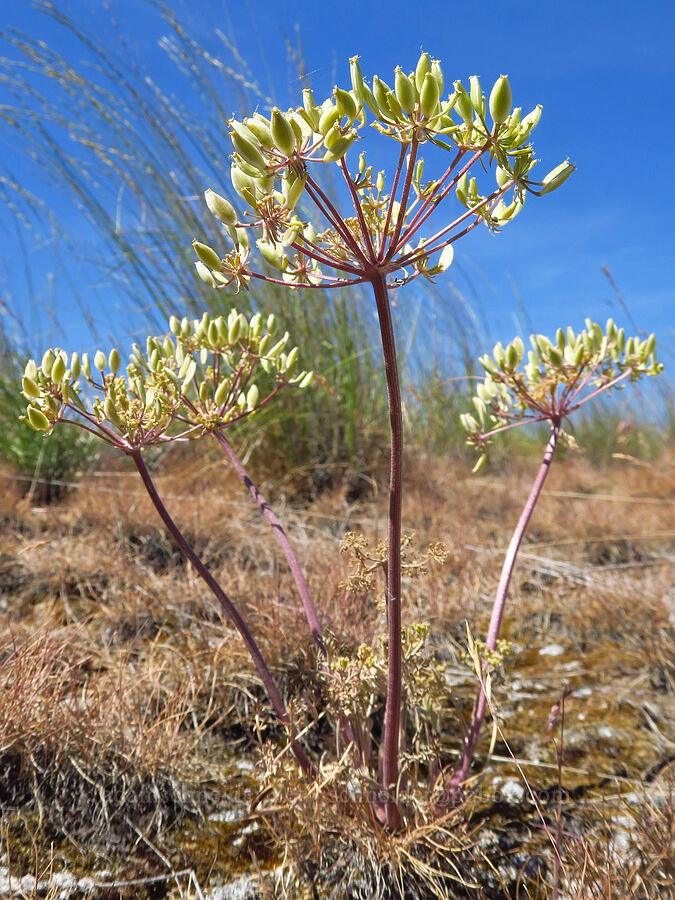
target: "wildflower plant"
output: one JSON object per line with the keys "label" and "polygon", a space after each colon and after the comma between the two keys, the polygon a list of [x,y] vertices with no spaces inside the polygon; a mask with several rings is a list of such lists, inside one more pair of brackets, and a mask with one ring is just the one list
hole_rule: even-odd
{"label": "wildflower plant", "polygon": [[[229,120],[233,152],[231,182],[243,205],[243,214],[210,188],[204,196],[209,209],[222,226],[230,247],[223,253],[195,240],[198,277],[216,289],[247,290],[256,279],[297,288],[332,289],[359,284],[371,285],[378,313],[390,410],[391,448],[390,499],[387,558],[388,673],[384,735],[382,745],[382,787],[391,794],[386,810],[386,824],[395,829],[402,823],[395,797],[400,774],[398,761],[401,724],[401,643],[402,413],[394,331],[389,292],[421,277],[432,279],[452,265],[455,242],[482,224],[495,233],[519,215],[528,194],[545,195],[563,184],[575,167],[565,161],[539,180],[534,174],[536,160],[529,139],[541,115],[541,105],[525,115],[513,103],[508,77],[500,76],[486,97],[477,76],[470,77],[468,91],[458,79],[447,87],[440,62],[422,53],[413,72],[395,71],[393,88],[375,74],[370,83],[364,79],[357,56],[350,59],[350,88],[335,87],[331,96],[319,103],[309,89],[304,90],[301,107]],[[359,148],[367,125],[397,146],[398,160],[388,185],[384,171],[375,172]],[[344,214],[323,189],[315,171],[322,165],[338,166],[344,181],[349,204]],[[429,179],[420,152],[425,144],[450,155],[439,173]],[[438,222],[439,209],[448,200],[458,205],[442,224]],[[254,263],[254,247],[262,259],[262,267]]]}
{"label": "wildflower plant", "polygon": [[571,327],[557,329],[554,341],[543,335],[531,335],[527,357],[522,339],[517,337],[505,347],[497,342],[491,354],[486,354],[478,359],[486,373],[472,398],[473,412],[461,415],[461,422],[468,434],[467,442],[479,454],[474,473],[484,466],[489,446],[495,436],[523,425],[546,422],[550,428],[549,439],[536,477],[508,547],[496,593],[484,649],[485,662],[478,671],[481,682],[458,764],[448,786],[447,798],[454,798],[468,776],[488,702],[490,655],[500,651],[499,634],[509,587],[519,548],[550,469],[559,440],[563,439],[574,446],[574,439],[565,429],[569,417],[589,401],[644,377],[659,375],[663,368],[655,357],[656,335],[627,337],[623,328],[618,328],[611,318],[604,328],[588,319],[585,328],[576,335]]}
{"label": "wildflower plant", "polygon": [[[116,347],[107,355],[99,349],[91,362],[87,353],[69,355],[60,348],[46,350],[39,365],[34,359],[27,363],[22,381],[23,394],[29,402],[25,419],[33,429],[50,434],[57,425],[68,424],[94,434],[131,458],[155,507],[171,535],[217,599],[224,612],[238,630],[254,662],[278,718],[287,726],[290,720],[280,692],[244,617],[182,534],[163,503],[142,454],[149,446],[191,440],[211,434],[217,439],[274,530],[291,566],[315,642],[320,646],[318,619],[298,564],[284,531],[232,449],[224,432],[232,425],[256,414],[284,388],[307,389],[314,374],[299,367],[299,349],[290,345],[289,334],[275,335],[276,318],[256,313],[248,319],[234,308],[227,317],[212,318],[207,314],[196,320],[170,318],[170,335],[148,338],[145,350],[134,344],[125,375],[122,371],[122,359]],[[290,735],[291,748],[300,766],[307,774],[315,770],[305,751]]]}

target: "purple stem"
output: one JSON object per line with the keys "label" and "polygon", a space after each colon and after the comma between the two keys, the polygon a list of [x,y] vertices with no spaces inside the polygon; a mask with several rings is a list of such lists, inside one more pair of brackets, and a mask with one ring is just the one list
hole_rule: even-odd
{"label": "purple stem", "polygon": [[236,472],[243,482],[264,516],[270,524],[285,555],[293,576],[303,605],[314,643],[322,654],[326,656],[326,649],[321,637],[321,629],[316,611],[310,595],[309,589],[296,556],[283,527],[259,490],[250,477],[222,431],[218,431],[214,434]]}
{"label": "purple stem", "polygon": [[[560,421],[555,421],[552,425],[551,435],[540,468],[511,539],[504,562],[493,606],[486,642],[487,649],[495,651],[503,615],[506,599],[519,548],[548,474],[555,451],[560,431]],[[482,725],[487,705],[487,698],[482,684],[475,701],[469,728],[464,740],[461,754],[456,768],[450,780],[446,794],[447,802],[451,802],[461,790],[461,786],[467,779]]]}
{"label": "purple stem", "polygon": [[[160,517],[183,553],[220,603],[223,610],[239,632],[251,656],[279,720],[286,726],[290,726],[290,720],[286,708],[272,675],[246,622],[209,570],[185,538],[168,512],[156,489],[153,481],[142,457],[141,451],[137,449],[129,453],[137,468],[146,489]],[[316,771],[301,745],[291,737],[290,747],[298,763],[306,774],[314,776]]]}
{"label": "purple stem", "polygon": [[[385,793],[395,792],[398,781],[398,760],[401,713],[401,546],[402,468],[403,434],[401,400],[395,340],[385,273],[379,270],[370,278],[376,300],[381,335],[389,404],[391,436],[391,456],[389,504],[387,583],[388,652],[388,674],[382,757],[382,776]],[[386,822],[391,829],[398,829],[401,825],[401,816],[393,794],[386,802]]]}

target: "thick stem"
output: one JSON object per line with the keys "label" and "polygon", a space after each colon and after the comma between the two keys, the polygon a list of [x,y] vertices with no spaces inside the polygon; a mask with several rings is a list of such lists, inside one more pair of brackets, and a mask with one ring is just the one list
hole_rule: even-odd
{"label": "thick stem", "polygon": [[[391,458],[389,500],[387,587],[388,639],[388,669],[387,692],[382,753],[382,773],[383,785],[386,792],[395,792],[398,781],[399,732],[401,717],[401,554],[402,464],[403,438],[401,401],[395,341],[385,273],[378,271],[371,280],[376,300],[382,343],[389,404],[391,436]],[[401,826],[401,818],[395,799],[391,795],[386,804],[387,825],[395,829]]]}
{"label": "thick stem", "polygon": [[321,630],[317,613],[311,598],[308,586],[299,563],[283,527],[259,490],[253,482],[222,431],[217,431],[215,436],[234,468],[263,514],[271,526],[278,541],[285,555],[295,581],[315,645],[325,657],[326,649],[321,637]]}
{"label": "thick stem", "polygon": [[[495,650],[502,620],[508,591],[519,548],[548,474],[555,451],[560,431],[560,422],[555,422],[552,426],[551,435],[537,475],[510,542],[504,562],[493,606],[486,642],[487,650]],[[475,702],[469,728],[464,740],[461,755],[446,792],[446,796],[449,802],[456,796],[468,776],[487,706],[487,698],[483,686],[480,686]]]}
{"label": "thick stem", "polygon": [[[185,538],[168,512],[158,493],[144,461],[140,450],[135,450],[129,454],[135,463],[145,487],[161,519],[184,554],[218,600],[223,610],[239,632],[253,660],[277,716],[284,725],[290,726],[290,720],[283,701],[272,675],[250,630],[244,619],[203,562]],[[298,763],[307,775],[315,775],[315,769],[302,747],[291,737],[291,749]]]}

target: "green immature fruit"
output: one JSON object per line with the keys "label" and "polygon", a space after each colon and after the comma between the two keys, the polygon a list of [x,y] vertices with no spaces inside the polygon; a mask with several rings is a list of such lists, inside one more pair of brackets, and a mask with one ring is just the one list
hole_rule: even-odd
{"label": "green immature fruit", "polygon": [[483,116],[483,93],[478,76],[472,75],[469,80],[470,82],[470,98],[473,109],[480,115]]}
{"label": "green immature fruit", "polygon": [[212,288],[216,288],[216,283],[210,270],[203,262],[197,261],[195,264],[195,268],[201,281]]}
{"label": "green immature fruit", "polygon": [[425,76],[420,93],[420,110],[425,118],[430,118],[436,111],[438,104],[439,97],[438,84],[430,72]]}
{"label": "green immature fruit", "polygon": [[193,247],[200,260],[207,266],[212,269],[219,269],[221,264],[221,260],[217,253],[209,246],[195,240],[193,243]]}
{"label": "green immature fruit", "polygon": [[381,113],[385,116],[389,116],[389,107],[387,101],[387,95],[390,89],[386,83],[376,75],[373,78],[373,94]]}
{"label": "green immature fruit", "polygon": [[105,370],[107,362],[105,354],[101,350],[97,350],[94,359],[94,364],[96,369],[101,373]]}
{"label": "green immature fruit", "polygon": [[323,111],[319,119],[318,129],[321,134],[325,136],[340,119],[340,113],[337,107],[332,105]]}
{"label": "green immature fruit", "polygon": [[235,224],[237,220],[237,215],[232,205],[223,197],[210,189],[207,189],[204,194],[207,207],[213,216],[219,221],[227,225],[231,226]]}
{"label": "green immature fruit", "polygon": [[41,393],[39,388],[35,381],[28,376],[24,375],[22,379],[22,385],[23,391],[28,398],[36,399],[40,397]]}
{"label": "green immature fruit", "polygon": [[350,125],[354,120],[357,114],[357,106],[355,100],[349,92],[341,89],[336,86],[333,91],[340,117],[346,116]]}
{"label": "green immature fruit", "polygon": [[44,354],[41,363],[41,369],[43,373],[46,378],[50,378],[55,359],[55,355],[51,349],[47,349]]}
{"label": "green immature fruit", "polygon": [[65,375],[66,371],[66,363],[61,355],[59,353],[55,359],[51,373],[51,380],[56,384],[60,383]]}
{"label": "green immature fruit", "polygon": [[295,153],[296,147],[296,136],[292,126],[279,109],[275,107],[272,112],[271,121],[271,131],[274,142],[276,146],[285,156],[290,157]]}
{"label": "green immature fruit", "polygon": [[399,65],[396,70],[395,75],[395,91],[396,97],[402,109],[409,115],[413,112],[416,103],[415,90],[411,81],[403,72]]}
{"label": "green immature fruit", "polygon": [[249,389],[246,396],[246,405],[248,410],[251,411],[255,409],[257,405],[259,398],[259,389],[257,385],[253,383]]}
{"label": "green immature fruit", "polygon": [[471,124],[473,120],[473,109],[469,95],[464,88],[459,80],[454,82],[454,86],[457,98],[456,105],[460,115],[466,124]]}
{"label": "green immature fruit", "polygon": [[225,402],[228,396],[230,389],[230,383],[226,380],[221,382],[216,390],[215,394],[214,399],[216,406],[222,406]]}
{"label": "green immature fruit", "polygon": [[565,161],[546,175],[543,181],[543,185],[539,192],[540,196],[551,192],[561,186],[569,177],[575,169],[575,166],[567,161]]}
{"label": "green immature fruit", "polygon": [[424,83],[426,75],[431,73],[431,61],[427,52],[423,52],[420,56],[415,71],[415,81],[417,89],[421,94],[422,87]]}
{"label": "green immature fruit", "polygon": [[267,165],[266,160],[254,144],[250,141],[243,137],[236,131],[232,131],[230,135],[235,151],[241,158],[255,169],[261,172],[265,171]]}
{"label": "green immature fruit", "polygon": [[441,95],[443,91],[444,87],[444,77],[442,69],[439,60],[432,60],[431,73],[435,79],[438,85],[439,89],[439,95]]}
{"label": "green immature fruit", "polygon": [[495,124],[500,124],[506,121],[512,109],[512,94],[507,75],[501,75],[495,83],[492,89],[489,100],[489,105],[490,113]]}
{"label": "green immature fruit", "polygon": [[274,142],[267,120],[262,117],[252,117],[244,120],[244,123],[251,132],[265,149],[272,149]]}
{"label": "green immature fruit", "polygon": [[113,375],[116,375],[120,368],[121,364],[120,354],[116,348],[112,348],[109,354],[108,363],[110,369]]}
{"label": "green immature fruit", "polygon": [[49,429],[50,425],[49,421],[45,415],[39,410],[33,406],[29,406],[27,410],[29,423],[36,431],[45,431]]}
{"label": "green immature fruit", "polygon": [[358,60],[359,56],[350,57],[350,73],[353,91],[358,101],[362,106],[364,99],[364,83],[362,74]]}

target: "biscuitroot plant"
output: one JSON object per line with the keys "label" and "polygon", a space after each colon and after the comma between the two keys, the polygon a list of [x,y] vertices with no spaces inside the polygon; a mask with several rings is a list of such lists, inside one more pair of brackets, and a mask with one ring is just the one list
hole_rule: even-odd
{"label": "biscuitroot plant", "polygon": [[[482,224],[495,233],[519,215],[528,194],[544,195],[561,185],[575,168],[566,161],[538,181],[532,174],[536,161],[528,139],[540,119],[541,105],[525,115],[513,103],[508,77],[501,75],[486,99],[477,76],[470,77],[468,90],[456,80],[447,92],[441,64],[422,52],[413,73],[396,68],[393,88],[376,75],[370,84],[363,78],[357,56],[350,60],[351,89],[335,88],[331,97],[318,104],[309,88],[303,91],[302,106],[284,112],[278,109],[229,122],[234,151],[231,175],[233,188],[246,206],[242,216],[228,200],[209,189],[205,201],[231,243],[225,254],[195,240],[198,276],[214,288],[248,289],[256,278],[292,288],[331,289],[360,284],[371,286],[378,314],[389,403],[391,441],[387,581],[387,676],[384,733],[381,750],[381,782],[390,798],[386,806],[386,824],[395,829],[402,824],[396,800],[401,714],[401,640],[402,413],[395,341],[389,291],[422,276],[430,280],[451,266],[455,242]],[[375,172],[359,148],[369,117],[374,130],[397,146],[397,160],[387,188],[384,171]],[[344,181],[344,194],[340,201],[326,194],[316,173],[322,166],[338,167]],[[441,159],[438,174],[427,181],[420,149],[424,145]],[[459,207],[440,220],[440,208],[454,199]],[[264,266],[256,269],[251,249],[258,248]],[[351,164],[346,160],[351,153],[358,157]]]}
{"label": "biscuitroot plant", "polygon": [[489,699],[489,672],[492,657],[499,654],[499,634],[509,587],[519,549],[552,463],[558,442],[564,440],[574,445],[573,437],[564,430],[568,418],[588,402],[647,375],[652,376],[659,374],[663,366],[655,360],[655,335],[644,339],[629,337],[609,319],[604,330],[599,324],[586,320],[586,328],[576,335],[571,327],[558,330],[553,341],[542,335],[532,335],[526,363],[524,342],[518,336],[506,348],[497,343],[491,356],[486,354],[479,360],[486,373],[473,398],[473,412],[462,414],[461,421],[468,434],[468,442],[479,454],[474,473],[484,465],[489,444],[495,436],[531,423],[546,423],[549,428],[549,437],[540,466],[508,547],[497,589],[484,648],[484,660],[481,686],[478,690],[459,761],[448,785],[446,796],[449,801],[456,798],[469,773]]}
{"label": "biscuitroot plant", "polygon": [[[170,336],[148,339],[145,352],[134,344],[124,375],[119,350],[97,351],[92,364],[87,354],[67,354],[63,349],[47,349],[40,363],[28,361],[22,381],[23,392],[29,403],[25,419],[32,428],[50,434],[57,425],[69,425],[93,434],[131,458],[155,507],[174,540],[217,599],[224,613],[241,635],[279,720],[290,728],[290,720],[283,699],[246,620],[179,529],[162,500],[142,455],[149,446],[188,441],[210,434],[218,441],[275,532],[294,576],[315,644],[323,652],[318,618],[299,565],[283,528],[246,472],[226,437],[227,429],[262,410],[281,390],[293,386],[303,390],[312,383],[312,372],[299,369],[297,347],[289,347],[289,334],[276,337],[274,315],[264,318],[257,312],[249,319],[232,308],[227,318],[203,316],[200,320],[170,318]],[[289,731],[290,747],[300,767],[309,775],[316,771],[303,748]]]}

